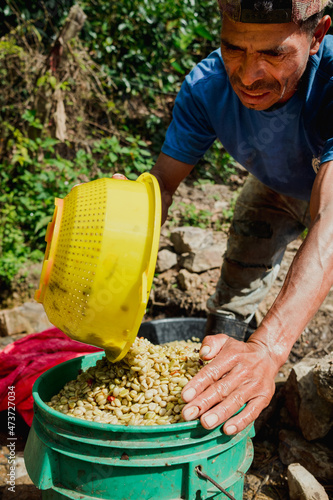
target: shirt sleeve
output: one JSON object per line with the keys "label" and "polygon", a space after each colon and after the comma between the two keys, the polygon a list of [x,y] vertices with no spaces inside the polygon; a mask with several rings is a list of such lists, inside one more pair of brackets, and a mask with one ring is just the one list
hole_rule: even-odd
{"label": "shirt sleeve", "polygon": [[320,164],[333,160],[333,138],[329,138],[325,143],[321,156],[320,160]]}
{"label": "shirt sleeve", "polygon": [[216,134],[211,126],[202,96],[198,95],[194,95],[186,78],[176,99],[173,111],[173,118],[171,123],[168,128],[163,146],[162,147],[162,152],[171,157],[188,164],[195,165],[202,157],[216,139]]}

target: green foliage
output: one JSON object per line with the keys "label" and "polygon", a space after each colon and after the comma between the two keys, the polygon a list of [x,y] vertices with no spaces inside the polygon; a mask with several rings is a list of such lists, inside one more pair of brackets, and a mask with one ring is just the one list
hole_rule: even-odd
{"label": "green foliage", "polygon": [[224,228],[228,227],[231,223],[234,216],[236,202],[238,198],[239,194],[239,189],[233,196],[231,200],[230,201],[228,208],[224,209],[222,209],[222,228]]}
{"label": "green foliage", "polygon": [[[7,124],[8,129],[12,131],[13,137],[10,141],[13,151],[13,155],[10,161],[6,160],[0,165],[0,182],[3,187],[0,197],[0,256],[0,281],[7,286],[27,258],[33,259],[41,258],[43,254],[45,229],[53,213],[55,192],[60,197],[66,195],[70,187],[78,177],[71,162],[54,155],[54,146],[58,141],[48,138],[39,138],[35,141],[25,136],[18,130]],[[39,155],[42,150],[45,156],[39,161]]]}
{"label": "green foliage", "polygon": [[156,92],[174,92],[178,90],[184,75],[204,56],[219,45],[220,22],[216,0],[201,2],[197,0],[170,0],[163,2],[159,0],[123,0],[119,2],[99,1],[97,10],[95,4],[85,0],[81,0],[81,6],[89,18],[85,26],[85,37],[90,49],[94,52],[94,57],[112,77],[118,86],[118,91],[134,93],[152,90]]}
{"label": "green foliage", "polygon": [[29,0],[29,3],[24,0],[6,0],[0,4],[0,22],[2,35],[8,32],[11,26],[17,26],[18,23],[33,22],[37,29],[40,37],[42,37],[46,40],[50,40],[54,33],[55,28],[61,23],[75,1],[71,0]]}
{"label": "green foliage", "polygon": [[110,171],[113,173],[118,172],[124,173],[126,177],[131,180],[135,180],[139,174],[151,169],[154,163],[153,159],[150,152],[147,148],[146,142],[142,141],[139,136],[134,137],[128,136],[126,138],[128,145],[124,146],[121,145],[118,138],[114,136],[110,138],[105,138],[95,142],[92,153],[98,157],[98,169],[105,172]]}
{"label": "green foliage", "polygon": [[[237,198],[238,198],[239,192],[237,191],[233,196],[227,208],[222,209],[221,213],[218,218],[212,216],[214,215],[210,210],[197,208],[194,203],[190,203],[190,204],[182,202],[172,204],[169,210],[170,215],[169,220],[170,227],[181,226],[186,226],[199,227],[203,229],[210,228],[219,231],[228,231],[233,217]],[[219,199],[218,193],[212,196],[215,200]]]}
{"label": "green foliage", "polygon": [[191,226],[195,227],[206,228],[211,226],[211,219],[212,213],[208,210],[198,209],[193,203],[189,204],[184,203],[180,202],[181,212],[181,224],[185,226]]}
{"label": "green foliage", "polygon": [[235,168],[236,164],[235,160],[227,153],[219,141],[215,141],[211,148],[207,152],[202,160],[198,164],[194,172],[195,177],[200,183],[200,180],[223,183],[227,183],[232,175],[238,174]]}
{"label": "green foliage", "polygon": [[308,228],[305,228],[302,233],[301,235],[301,239],[303,240],[307,237],[308,233]]}

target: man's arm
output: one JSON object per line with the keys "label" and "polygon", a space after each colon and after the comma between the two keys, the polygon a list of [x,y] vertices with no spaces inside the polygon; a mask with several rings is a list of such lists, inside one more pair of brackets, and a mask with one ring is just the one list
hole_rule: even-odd
{"label": "man's arm", "polygon": [[194,166],[179,161],[162,153],[160,153],[155,165],[150,172],[152,174],[156,177],[160,185],[162,202],[162,224],[166,221],[168,210],[172,202],[172,197],[182,180],[190,173]]}
{"label": "man's arm", "polygon": [[[285,281],[278,296],[259,327],[246,343],[239,342],[225,335],[208,336],[204,339],[201,351],[204,360],[213,360],[198,373],[185,387],[182,394],[184,400],[189,403],[183,408],[183,416],[188,421],[201,416],[202,425],[207,428],[215,427],[225,422],[224,431],[228,434],[233,434],[242,430],[254,420],[268,404],[274,393],[275,387],[274,379],[280,368],[288,358],[291,349],[307,324],[319,308],[331,288],[333,280],[333,161],[323,163],[318,173],[313,187],[310,208],[312,221],[308,234],[293,260]],[[238,414],[233,416],[245,403],[246,407]]]}
{"label": "man's arm", "polygon": [[[287,359],[290,351],[295,342],[313,316],[317,312],[328,293],[333,282],[333,161],[323,163],[316,177],[310,202],[310,212],[312,221],[306,238],[296,254],[279,295],[263,321],[262,327],[270,331],[274,330],[280,332],[277,336],[280,345],[272,348],[272,356],[281,366]],[[263,335],[267,338],[267,334],[255,335],[258,341],[262,340]],[[274,342],[274,336],[271,342],[269,338],[269,343]]]}

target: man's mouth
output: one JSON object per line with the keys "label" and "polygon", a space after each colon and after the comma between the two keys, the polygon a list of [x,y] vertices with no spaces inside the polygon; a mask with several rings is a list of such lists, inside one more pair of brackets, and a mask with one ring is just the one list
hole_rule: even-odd
{"label": "man's mouth", "polygon": [[265,94],[266,93],[268,92],[263,92],[257,93],[242,91],[242,92],[247,94],[247,95],[255,97],[256,96],[261,96]]}
{"label": "man's mouth", "polygon": [[241,95],[243,99],[248,100],[254,99],[259,99],[267,96],[270,92],[268,91],[250,91],[244,90],[240,88],[239,90]]}

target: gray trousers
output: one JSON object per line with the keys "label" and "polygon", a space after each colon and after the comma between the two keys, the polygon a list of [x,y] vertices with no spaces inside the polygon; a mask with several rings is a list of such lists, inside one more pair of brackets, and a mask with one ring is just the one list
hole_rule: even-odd
{"label": "gray trousers", "polygon": [[233,313],[234,317],[243,321],[250,322],[258,306],[268,293],[278,273],[283,256],[287,245],[298,237],[310,222],[309,203],[304,201],[281,195],[268,188],[254,177],[250,175],[247,179],[236,203],[234,217],[231,225],[227,248],[221,270],[221,274],[214,294],[208,299],[207,304],[208,311],[223,314]]}

